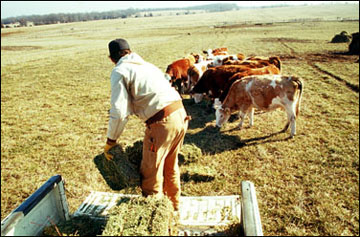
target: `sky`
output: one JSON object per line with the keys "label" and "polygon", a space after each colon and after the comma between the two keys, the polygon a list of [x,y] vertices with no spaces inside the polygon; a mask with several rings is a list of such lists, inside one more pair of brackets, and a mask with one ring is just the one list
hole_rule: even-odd
{"label": "sky", "polygon": [[[75,13],[98,12],[117,10],[121,10],[131,8],[136,8],[140,9],[147,8],[154,8],[185,7],[219,3],[234,3],[241,7],[242,6],[265,6],[279,4],[287,4],[298,5],[306,3],[307,4],[319,4],[327,2],[330,3],[334,1],[1,1],[1,19],[11,17],[35,15],[43,15],[53,13]],[[352,2],[350,1],[336,1],[337,2]]]}

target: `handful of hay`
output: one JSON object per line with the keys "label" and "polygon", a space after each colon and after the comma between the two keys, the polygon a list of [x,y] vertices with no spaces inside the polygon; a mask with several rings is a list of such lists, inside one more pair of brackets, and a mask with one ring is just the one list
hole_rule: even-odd
{"label": "handful of hay", "polygon": [[100,154],[94,158],[94,162],[96,166],[99,170],[104,179],[111,189],[115,190],[119,190],[123,189],[127,187],[140,186],[140,166],[142,158],[142,141],[138,141],[133,144],[132,148],[127,146],[125,150],[119,146],[114,147],[108,152],[113,155],[113,160],[109,161],[105,158],[104,154]]}
{"label": "handful of hay", "polygon": [[173,234],[177,235],[177,234],[171,225],[173,216],[173,207],[171,202],[165,195],[161,198],[155,196],[141,197],[124,198],[120,200],[118,205],[112,208],[109,212],[109,218],[102,234],[104,236],[168,236]]}

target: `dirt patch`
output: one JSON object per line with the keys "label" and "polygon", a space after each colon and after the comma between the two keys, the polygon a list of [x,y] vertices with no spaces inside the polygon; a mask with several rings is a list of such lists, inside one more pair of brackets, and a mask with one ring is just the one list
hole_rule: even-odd
{"label": "dirt patch", "polygon": [[11,31],[9,32],[1,32],[1,37],[4,37],[15,34],[23,33],[25,31]]}
{"label": "dirt patch", "polygon": [[258,39],[259,41],[264,42],[274,42],[291,43],[314,43],[320,41],[318,40],[303,39],[293,38],[280,38],[274,37],[276,38],[262,38]]}
{"label": "dirt patch", "polygon": [[337,62],[348,63],[352,63],[357,62],[355,61],[359,59],[357,55],[351,55],[345,52],[329,52],[327,53],[320,53],[306,54],[300,55],[288,54],[278,55],[282,61],[303,61],[304,59],[308,61],[315,62]]}
{"label": "dirt patch", "polygon": [[299,57],[292,55],[279,55],[281,61],[297,60],[299,60]]}
{"label": "dirt patch", "polygon": [[273,26],[273,23],[257,23],[253,24],[238,24],[226,25],[218,26],[214,26],[214,28],[230,29],[241,28],[258,27],[264,27]]}
{"label": "dirt patch", "polygon": [[40,46],[1,46],[1,50],[15,51],[34,50],[44,48]]}
{"label": "dirt patch", "polygon": [[306,54],[305,57],[308,60],[310,60],[314,62],[338,62],[351,63],[355,62],[358,57],[359,56],[350,55],[345,52],[330,52],[326,53],[322,53]]}

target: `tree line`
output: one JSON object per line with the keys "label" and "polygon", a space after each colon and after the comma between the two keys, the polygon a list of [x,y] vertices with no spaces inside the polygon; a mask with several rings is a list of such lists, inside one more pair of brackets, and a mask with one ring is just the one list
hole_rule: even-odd
{"label": "tree line", "polygon": [[[238,10],[239,8],[236,4],[232,4],[226,3],[222,4],[220,3],[218,4],[211,4],[191,7],[179,8],[163,8],[137,9],[131,8],[124,10],[118,10],[101,12],[79,13],[63,13],[40,15],[32,15],[26,16],[12,17],[1,19],[1,27],[8,24],[13,24],[19,22],[21,26],[26,26],[26,22],[31,22],[35,25],[43,25],[61,23],[65,23],[85,21],[112,19],[134,17],[138,17],[140,12],[151,12],[170,10],[203,10],[209,12],[214,12],[234,10]],[[152,16],[151,13],[145,16]]]}

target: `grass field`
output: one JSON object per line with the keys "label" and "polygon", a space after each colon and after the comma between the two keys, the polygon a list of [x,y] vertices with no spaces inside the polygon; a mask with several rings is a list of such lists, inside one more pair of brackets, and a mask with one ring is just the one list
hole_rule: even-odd
{"label": "grass field", "polygon": [[[1,29],[1,219],[5,218],[8,214],[53,175],[61,174],[66,182],[66,192],[71,212],[75,211],[91,190],[112,192],[93,163],[95,156],[102,153],[106,138],[110,92],[109,76],[113,65],[108,58],[107,43],[113,39],[121,37],[127,39],[134,51],[164,71],[168,64],[193,52],[199,53],[209,48],[228,47],[230,53],[242,53],[248,56],[281,56],[283,73],[303,77],[304,87],[300,116],[297,120],[297,137],[288,140],[289,133],[278,133],[286,123],[285,113],[281,110],[268,113],[256,113],[253,127],[233,130],[239,121],[233,119],[219,130],[215,128],[215,115],[204,102],[197,104],[187,97],[183,100],[187,111],[192,117],[184,142],[202,149],[202,156],[190,162],[180,163],[182,178],[182,195],[222,195],[241,194],[240,183],[243,179],[252,181],[256,188],[264,235],[359,235],[359,64],[355,62],[360,56],[344,54],[348,47],[346,43],[334,44],[329,43],[333,36],[344,30],[350,33],[359,31],[359,21],[335,21],[341,18],[359,18],[358,4],[332,5],[233,11],[233,12],[111,20],[42,26],[30,28]],[[126,147],[143,138],[145,128],[143,122],[132,116],[118,142]],[[139,189],[126,189],[122,193],[140,193]],[[320,18],[326,21],[309,21]]]}

